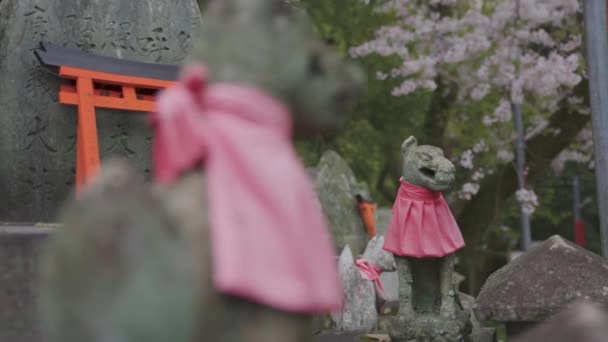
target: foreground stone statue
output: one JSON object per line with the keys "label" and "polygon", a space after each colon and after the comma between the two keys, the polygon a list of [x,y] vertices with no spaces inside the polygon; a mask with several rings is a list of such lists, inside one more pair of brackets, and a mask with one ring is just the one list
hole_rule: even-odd
{"label": "foreground stone statue", "polygon": [[63,229],[52,239],[44,259],[40,307],[52,341],[76,342],[87,341],[221,341],[282,342],[311,340],[311,314],[339,309],[342,300],[334,252],[307,174],[297,162],[290,141],[292,126],[296,133],[329,131],[339,125],[346,100],[355,97],[364,80],[360,69],[345,63],[316,37],[307,19],[291,11],[281,0],[218,0],[210,2],[203,19],[204,30],[179,84],[160,96],[157,112],[152,115],[154,131],[154,171],[158,186],[146,186],[123,161],[103,164],[100,178],[81,193],[77,201],[70,201],[62,213]]}
{"label": "foreground stone statue", "polygon": [[[0,163],[0,191],[2,198],[0,209],[0,222],[52,222],[59,207],[73,191],[75,167],[76,108],[58,103],[59,86],[62,82],[59,77],[41,66],[33,53],[42,41],[105,56],[152,63],[179,64],[191,53],[193,39],[201,27],[200,11],[195,0],[172,1],[158,0],[126,1],[120,0],[93,1],[89,0],[1,0],[0,5],[0,109],[0,155],[8,162]],[[128,158],[139,173],[148,175],[151,169],[150,158],[150,140],[152,135],[143,115],[136,113],[96,109],[100,153],[102,157],[117,156]]]}
{"label": "foreground stone statue", "polygon": [[403,171],[400,188],[392,210],[392,216],[384,248],[395,255],[399,280],[399,313],[391,328],[390,335],[392,342],[427,341],[466,341],[471,329],[470,312],[463,309],[455,283],[455,252],[465,245],[455,220],[441,193],[451,187],[455,178],[453,164],[443,155],[443,151],[437,147],[425,145],[418,146],[416,139],[412,136],[402,143]]}

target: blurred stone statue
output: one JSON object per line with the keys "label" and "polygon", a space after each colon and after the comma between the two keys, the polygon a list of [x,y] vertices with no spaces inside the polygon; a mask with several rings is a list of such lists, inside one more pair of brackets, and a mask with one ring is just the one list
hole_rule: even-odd
{"label": "blurred stone statue", "polygon": [[203,17],[203,30],[177,85],[161,94],[151,120],[155,135],[153,145],[155,185],[145,185],[123,160],[104,162],[100,176],[74,200],[67,203],[60,216],[63,227],[52,239],[43,258],[40,309],[50,341],[77,342],[233,341],[270,342],[308,341],[311,337],[311,314],[340,310],[342,295],[333,246],[308,176],[296,156],[291,141],[292,135],[330,131],[339,125],[346,107],[360,90],[365,78],[358,68],[345,62],[320,41],[304,14],[293,12],[282,0],[210,0]]}

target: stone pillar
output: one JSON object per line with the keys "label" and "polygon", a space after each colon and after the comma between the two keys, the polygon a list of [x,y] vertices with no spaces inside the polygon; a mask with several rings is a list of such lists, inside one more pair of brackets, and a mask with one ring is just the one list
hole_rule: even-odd
{"label": "stone pillar", "polygon": [[[112,0],[1,0],[0,5],[0,116],[0,193],[0,221],[27,222],[52,221],[57,208],[73,190],[75,167],[76,108],[58,104],[57,98],[61,78],[38,65],[32,50],[42,41],[92,52],[103,55],[140,61],[173,64],[179,64],[190,51],[192,38],[200,27],[200,13],[196,0],[140,0],[134,1]],[[141,114],[97,109],[97,120],[101,157],[112,155],[127,157],[140,173],[150,174],[149,154],[151,134],[145,122],[146,116]]]}

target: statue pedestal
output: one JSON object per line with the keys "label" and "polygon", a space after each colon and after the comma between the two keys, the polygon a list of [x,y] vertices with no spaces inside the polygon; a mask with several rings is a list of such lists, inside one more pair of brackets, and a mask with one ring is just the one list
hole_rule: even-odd
{"label": "statue pedestal", "polygon": [[440,342],[454,342],[467,341],[472,329],[470,321],[470,311],[458,310],[453,317],[444,317],[439,315],[429,314],[420,314],[400,315],[396,317],[389,332],[392,342]]}

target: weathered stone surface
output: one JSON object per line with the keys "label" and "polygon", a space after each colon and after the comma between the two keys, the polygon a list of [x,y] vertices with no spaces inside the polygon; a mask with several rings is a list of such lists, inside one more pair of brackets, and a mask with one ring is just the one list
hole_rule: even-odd
{"label": "weathered stone surface", "polygon": [[[53,220],[57,208],[69,194],[74,183],[76,116],[76,107],[60,105],[57,100],[60,78],[39,66],[32,51],[42,40],[103,55],[141,61],[176,64],[183,60],[190,51],[191,39],[200,27],[200,13],[195,0],[149,0],[133,1],[111,0],[104,1],[88,0],[2,0],[0,4],[0,144],[0,154],[5,162],[0,163],[0,193],[4,194],[0,209],[0,221],[32,222]],[[142,114],[103,110],[96,110],[101,156],[116,155],[127,157],[142,175],[150,172],[149,151],[151,134]]]}
{"label": "weathered stone surface", "polygon": [[[471,342],[492,342],[495,340],[496,332],[496,328],[489,328],[482,326],[473,313],[472,312],[470,319],[472,326],[472,331],[470,337]],[[467,294],[463,293],[459,293],[459,297],[464,310],[471,312],[473,308],[475,302],[475,298]],[[464,278],[463,276],[460,277]]]}
{"label": "weathered stone surface", "polygon": [[344,160],[335,151],[327,151],[322,156],[314,174],[316,187],[324,213],[327,218],[331,232],[335,240],[337,252],[341,250],[348,244],[355,256],[362,254],[368,239],[367,234],[357,208],[355,196],[358,192],[368,196],[369,192],[366,185],[357,181],[352,171]]}
{"label": "weathered stone surface", "polygon": [[608,340],[608,314],[596,305],[586,302],[579,302],[568,307],[561,312],[514,340],[514,342],[535,342],[539,341],[562,342],[604,342]]}
{"label": "weathered stone surface", "polygon": [[339,259],[339,273],[344,289],[344,306],[341,312],[331,314],[332,325],[336,331],[357,332],[371,332],[376,327],[377,321],[377,315],[375,301],[375,290],[372,282],[361,278],[359,270],[355,265],[353,256],[349,246],[346,245]]}
{"label": "weathered stone surface", "polygon": [[326,333],[328,334],[323,334],[312,337],[312,342],[357,342],[361,341],[360,335],[357,333]]}
{"label": "weathered stone surface", "polygon": [[[80,196],[62,211],[61,220],[63,227],[52,236],[41,260],[39,298],[40,318],[45,329],[44,342],[102,341],[108,338],[127,341],[140,339],[148,341],[192,341],[200,322],[197,316],[201,306],[202,277],[191,239],[186,240],[168,215],[155,189],[145,184],[142,175],[136,172],[123,161],[107,161],[102,166],[100,176]],[[170,287],[170,292],[162,293]]]}
{"label": "weathered stone surface", "polygon": [[474,310],[477,318],[483,321],[493,320],[505,322],[514,321],[541,321],[553,315],[570,303],[577,300],[588,299],[599,304],[608,305],[608,261],[597,255],[559,236],[555,235],[517,258],[490,276],[478,295]]}
{"label": "weathered stone surface", "polygon": [[38,259],[41,252],[41,248],[52,230],[29,226],[0,226],[0,276],[0,341],[11,341],[28,342],[41,341],[41,332],[37,319],[36,304],[35,306],[38,274]]}
{"label": "weathered stone surface", "polygon": [[377,295],[378,311],[381,315],[393,315],[397,314],[399,307],[399,297],[398,291],[399,281],[397,272],[386,272],[381,274],[380,279],[384,290],[382,293],[378,291],[376,293]]}
{"label": "weathered stone surface", "polygon": [[476,328],[478,329],[473,328],[473,330],[469,338],[470,338],[470,342],[492,342],[496,341],[497,337],[496,330],[495,328],[483,327]]}
{"label": "weathered stone surface", "polygon": [[[525,253],[524,251],[520,250],[514,250],[509,252],[507,258],[508,262],[510,262],[514,260],[518,257]],[[533,248],[539,245],[543,241],[531,241],[530,246],[530,248]]]}
{"label": "weathered stone surface", "polygon": [[[382,315],[393,315],[397,313],[399,304],[398,301],[398,294],[399,278],[397,272],[386,272],[381,275],[381,280],[384,287],[384,294],[383,296],[378,293],[377,298],[379,308],[378,312]],[[386,208],[382,208],[377,211],[376,225],[378,236],[384,235],[390,222],[391,216],[391,210]],[[456,285],[455,287],[459,288],[461,283],[465,280],[464,276],[454,271],[454,281]]]}
{"label": "weathered stone surface", "polygon": [[381,280],[385,294],[381,295],[379,291],[376,291],[376,301],[378,308],[378,331],[388,332],[396,314],[398,314],[399,306],[399,296],[398,292],[399,281],[397,271],[393,272],[386,272],[381,274]]}
{"label": "weathered stone surface", "polygon": [[[339,271],[344,290],[344,305],[342,311],[331,314],[332,326],[338,331],[369,333],[376,329],[378,322],[378,315],[376,301],[376,294],[378,290],[373,282],[362,277],[359,269],[356,265],[350,248],[347,244],[343,250],[338,261]],[[371,263],[377,266],[383,271],[395,271],[395,264],[393,255],[383,250],[384,237],[374,237],[369,242],[361,259]]]}
{"label": "weathered stone surface", "polygon": [[[280,311],[252,301],[218,292],[215,287],[212,266],[213,253],[210,244],[206,183],[214,182],[198,170],[193,170],[168,187],[150,189],[128,177],[108,179],[83,192],[77,201],[70,202],[63,215],[64,234],[58,234],[46,257],[44,295],[45,320],[62,342],[103,341],[195,341],[189,333],[200,333],[200,341],[290,342],[306,340],[311,334],[310,315]],[[343,63],[338,53],[324,47],[307,19],[291,13],[281,0],[219,0],[209,3],[203,21],[206,27],[196,39],[198,47],[190,58],[206,63],[211,83],[225,81],[244,82],[278,99],[290,110],[295,131],[304,133],[304,128],[318,132],[327,132],[341,121],[344,99],[356,95],[363,82],[361,71],[349,63]],[[168,15],[173,22],[187,19],[178,15]],[[261,162],[272,159],[276,154],[259,158]],[[197,332],[190,329],[194,319]],[[290,64],[276,62],[290,59]],[[306,246],[311,252],[316,246]]]}
{"label": "weathered stone surface", "polygon": [[317,170],[315,167],[307,167],[306,170],[308,174],[313,180],[316,179],[318,171]]}
{"label": "weathered stone surface", "polygon": [[[398,316],[396,321],[399,326],[399,329],[390,333],[391,341],[398,342],[423,341],[466,341],[465,336],[469,336],[471,327],[468,321],[468,317],[445,318],[439,315],[427,314],[407,317]],[[456,314],[463,314],[461,312]]]}
{"label": "weathered stone surface", "polygon": [[455,286],[457,289],[460,288],[461,285],[464,280],[466,279],[465,276],[457,272],[454,272],[454,278]]}
{"label": "weathered stone surface", "polygon": [[[440,341],[459,342],[467,339],[471,331],[470,310],[464,310],[459,304],[454,268],[456,263],[456,255],[443,253],[438,257],[429,257],[437,253],[429,253],[415,257],[395,256],[399,281],[399,312],[389,330],[389,335],[394,342],[427,341]],[[443,151],[435,146],[419,145],[415,137],[410,135],[401,145],[403,161],[402,178],[407,183],[421,187],[434,192],[441,192],[451,188],[455,178],[455,167],[444,155]],[[414,243],[425,244],[422,237]],[[441,227],[441,229],[458,229],[458,227]],[[409,255],[407,251],[402,251],[404,255]],[[398,243],[393,249],[399,249]],[[457,231],[449,233],[461,234]],[[395,210],[402,209],[397,206]]]}
{"label": "weathered stone surface", "polygon": [[392,214],[391,208],[379,208],[376,212],[376,231],[378,235],[380,235],[385,236],[387,232],[389,227]]}
{"label": "weathered stone surface", "polygon": [[[459,298],[464,310],[472,310],[473,307],[475,302],[475,298],[467,294],[459,292]],[[475,319],[473,314],[471,318],[471,322],[472,322],[474,326],[479,326],[479,322]]]}

